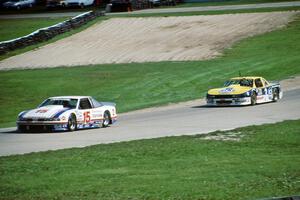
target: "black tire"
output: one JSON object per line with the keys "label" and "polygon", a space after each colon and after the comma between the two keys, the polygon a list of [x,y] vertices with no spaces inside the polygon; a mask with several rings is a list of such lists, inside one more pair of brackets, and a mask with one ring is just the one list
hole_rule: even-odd
{"label": "black tire", "polygon": [[279,100],[279,92],[277,88],[276,87],[273,91],[273,96],[272,101],[275,102],[278,100]]}
{"label": "black tire", "polygon": [[251,96],[251,105],[255,105],[257,101],[257,96],[255,92],[253,92]]}
{"label": "black tire", "polygon": [[73,114],[71,114],[68,120],[68,131],[72,131],[71,132],[76,130],[77,129],[77,125],[76,116]]}
{"label": "black tire", "polygon": [[27,130],[25,125],[19,125],[17,130],[19,131],[17,132],[24,133],[28,132],[28,130]]}
{"label": "black tire", "polygon": [[109,111],[105,111],[104,116],[103,114],[103,119],[102,126],[103,128],[108,127],[111,122],[111,117]]}

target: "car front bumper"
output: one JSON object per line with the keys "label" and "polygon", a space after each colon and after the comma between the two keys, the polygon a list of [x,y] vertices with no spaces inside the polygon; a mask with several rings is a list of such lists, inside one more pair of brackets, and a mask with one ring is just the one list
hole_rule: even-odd
{"label": "car front bumper", "polygon": [[68,130],[68,123],[67,121],[63,122],[59,121],[17,121],[17,127],[19,131],[57,131],[63,131]]}
{"label": "car front bumper", "polygon": [[251,103],[251,97],[245,97],[241,98],[212,98],[206,99],[208,107],[209,106],[235,106],[246,105],[250,105]]}

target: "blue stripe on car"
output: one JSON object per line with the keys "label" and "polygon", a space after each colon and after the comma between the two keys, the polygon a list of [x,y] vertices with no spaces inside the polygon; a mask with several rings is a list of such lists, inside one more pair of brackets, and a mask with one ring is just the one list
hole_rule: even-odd
{"label": "blue stripe on car", "polygon": [[19,118],[23,118],[23,116],[29,111],[24,111],[19,117]]}
{"label": "blue stripe on car", "polygon": [[71,108],[66,108],[68,109],[65,109],[61,111],[56,114],[55,114],[53,118],[58,118],[60,115],[69,110],[71,110]]}

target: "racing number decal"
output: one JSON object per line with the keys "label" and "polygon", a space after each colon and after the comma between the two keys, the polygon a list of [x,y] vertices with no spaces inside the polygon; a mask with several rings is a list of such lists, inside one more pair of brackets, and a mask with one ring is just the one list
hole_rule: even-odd
{"label": "racing number decal", "polygon": [[270,88],[272,87],[268,88],[268,94],[271,95],[272,93],[272,88]]}
{"label": "racing number decal", "polygon": [[85,112],[83,113],[84,117],[84,123],[86,123],[90,122],[91,118],[90,116],[90,112],[88,111],[89,112]]}

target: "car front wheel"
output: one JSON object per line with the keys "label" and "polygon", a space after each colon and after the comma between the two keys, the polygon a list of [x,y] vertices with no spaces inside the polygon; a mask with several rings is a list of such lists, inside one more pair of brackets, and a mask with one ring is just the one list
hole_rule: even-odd
{"label": "car front wheel", "polygon": [[68,122],[68,130],[71,131],[75,131],[77,129],[77,125],[76,116],[73,114],[69,117]]}
{"label": "car front wheel", "polygon": [[110,123],[110,119],[111,121],[110,116],[110,115],[108,111],[106,111],[103,116],[102,128],[103,127],[107,127]]}

